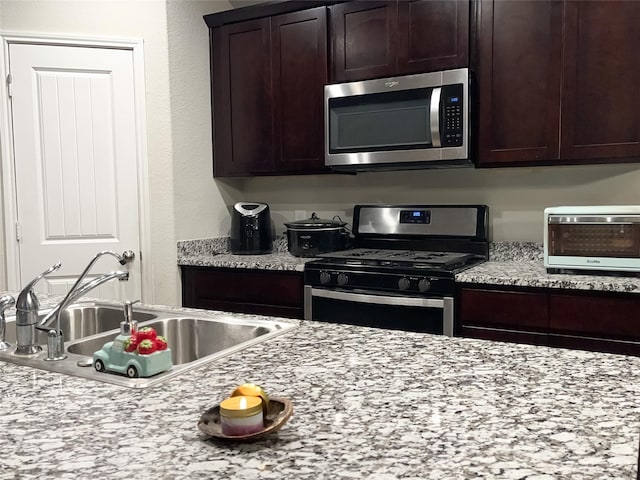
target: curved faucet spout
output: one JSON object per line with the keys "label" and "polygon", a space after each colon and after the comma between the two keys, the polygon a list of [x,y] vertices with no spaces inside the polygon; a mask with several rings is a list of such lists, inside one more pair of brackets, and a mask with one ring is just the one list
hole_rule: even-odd
{"label": "curved faucet spout", "polygon": [[47,314],[39,323],[36,328],[45,331],[49,331],[53,320],[57,319],[56,331],[60,332],[59,323],[59,317],[62,311],[64,311],[68,305],[95,288],[107,282],[116,278],[120,280],[125,281],[129,279],[129,272],[125,271],[112,271],[112,272],[99,276],[83,285],[79,286],[74,286],[67,294],[63,300],[50,311]]}
{"label": "curved faucet spout", "polygon": [[135,255],[133,251],[127,250],[120,254],[108,250],[98,252],[88,264],[78,278],[74,284],[60,303],[40,321],[36,328],[47,331],[51,319],[55,316],[57,320],[56,330],[58,334],[60,333],[59,322],[59,318],[60,312],[64,310],[67,305],[87,292],[111,279],[118,278],[121,280],[128,280],[128,272],[113,272],[106,274],[91,281],[84,285],[82,283],[89,271],[100,257],[104,255],[110,255],[117,259],[120,264],[124,265],[134,260]]}

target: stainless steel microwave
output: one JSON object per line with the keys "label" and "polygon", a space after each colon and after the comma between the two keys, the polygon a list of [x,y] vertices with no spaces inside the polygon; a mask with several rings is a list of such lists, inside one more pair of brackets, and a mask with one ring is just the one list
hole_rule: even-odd
{"label": "stainless steel microwave", "polygon": [[469,121],[470,117],[469,82],[469,70],[460,69],[340,84],[326,85],[324,96],[325,126],[325,165],[337,170],[357,171],[364,170],[447,167],[472,165],[469,159]]}
{"label": "stainless steel microwave", "polygon": [[624,206],[594,206],[552,207],[544,209],[544,265],[549,273],[571,272],[575,270],[608,273],[624,272],[631,273],[640,273],[640,206],[626,205]]}

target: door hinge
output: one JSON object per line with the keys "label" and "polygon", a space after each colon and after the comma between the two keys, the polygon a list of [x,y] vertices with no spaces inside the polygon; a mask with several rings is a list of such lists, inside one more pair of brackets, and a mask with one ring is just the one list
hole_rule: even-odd
{"label": "door hinge", "polygon": [[12,98],[13,93],[12,90],[12,78],[11,74],[8,74],[6,79],[7,85],[8,94],[9,98]]}
{"label": "door hinge", "polygon": [[139,259],[138,257],[139,262],[142,262],[142,251],[139,251]]}
{"label": "door hinge", "polygon": [[22,233],[21,224],[20,222],[16,222],[15,226],[16,230],[16,241],[19,242],[21,241],[22,237]]}

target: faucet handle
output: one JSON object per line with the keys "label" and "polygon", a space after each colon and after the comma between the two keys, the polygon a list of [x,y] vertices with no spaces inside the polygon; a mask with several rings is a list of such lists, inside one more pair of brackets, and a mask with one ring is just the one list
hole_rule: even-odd
{"label": "faucet handle", "polygon": [[6,335],[6,327],[5,310],[15,305],[15,300],[11,295],[7,295],[0,298],[0,351],[8,349],[11,345],[5,341]]}
{"label": "faucet handle", "polygon": [[37,276],[26,285],[19,294],[16,303],[16,310],[33,311],[37,311],[39,308],[39,303],[35,294],[33,291],[35,284],[47,275],[57,270],[61,267],[61,262],[58,262]]}
{"label": "faucet handle", "polygon": [[6,295],[0,298],[0,314],[4,314],[4,311],[9,308],[15,305],[15,299],[10,295]]}

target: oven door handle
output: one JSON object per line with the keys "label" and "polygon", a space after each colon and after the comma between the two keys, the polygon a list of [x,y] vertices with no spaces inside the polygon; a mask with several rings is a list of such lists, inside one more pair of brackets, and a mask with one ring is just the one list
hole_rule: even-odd
{"label": "oven door handle", "polygon": [[437,308],[442,310],[443,322],[443,334],[449,336],[453,336],[454,324],[453,312],[454,300],[452,297],[434,298],[398,297],[394,296],[372,295],[331,290],[317,289],[310,286],[305,286],[305,299],[304,303],[305,315],[305,319],[309,320],[313,320],[312,309],[313,297],[321,297],[329,299],[349,301],[359,303],[375,304],[399,306],[411,306],[427,308]]}
{"label": "oven door handle", "polygon": [[321,297],[332,299],[352,301],[361,303],[404,306],[412,306],[438,308],[444,309],[447,300],[452,301],[451,297],[429,299],[429,298],[402,297],[375,295],[370,295],[347,292],[317,289],[311,289],[312,296]]}

